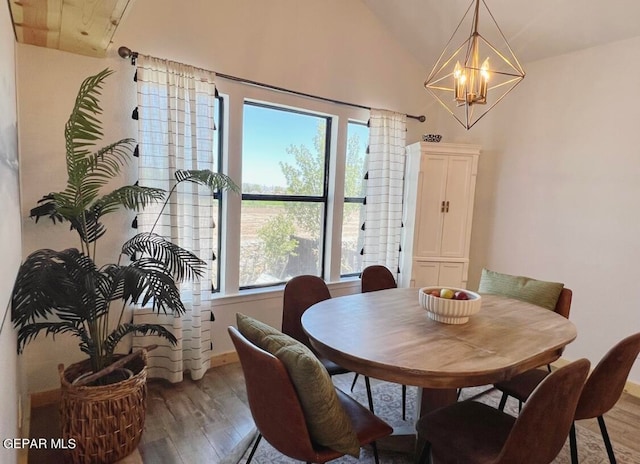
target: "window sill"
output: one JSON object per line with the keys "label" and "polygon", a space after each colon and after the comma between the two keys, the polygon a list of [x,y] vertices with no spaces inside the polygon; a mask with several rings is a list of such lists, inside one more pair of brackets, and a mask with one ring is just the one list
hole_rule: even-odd
{"label": "window sill", "polygon": [[[214,307],[264,300],[282,298],[284,289],[284,284],[272,287],[241,290],[237,293],[231,294],[215,294],[212,299],[212,303]],[[359,293],[360,279],[356,276],[344,278],[339,281],[326,283],[331,293],[343,294],[344,291],[353,290],[356,286]]]}

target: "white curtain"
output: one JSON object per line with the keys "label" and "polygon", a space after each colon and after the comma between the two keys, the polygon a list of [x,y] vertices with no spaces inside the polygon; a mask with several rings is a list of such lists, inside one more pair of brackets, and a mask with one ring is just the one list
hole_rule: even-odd
{"label": "white curtain", "polygon": [[[138,55],[137,70],[139,169],[139,185],[164,188],[168,192],[175,184],[174,172],[179,169],[214,169],[214,110],[215,94],[214,73],[174,62]],[[207,262],[206,274],[197,281],[182,283],[180,289],[187,313],[182,316],[158,314],[143,308],[134,309],[134,323],[161,323],[177,337],[179,343],[173,347],[167,340],[156,337],[134,337],[134,348],[155,343],[160,347],[149,353],[149,375],[177,382],[182,380],[184,371],[188,371],[193,379],[200,379],[209,367],[212,348],[210,330],[211,269],[213,258],[213,199],[209,190],[185,181],[172,196],[154,231],[182,247],[191,251]],[[152,205],[137,216],[138,232],[149,232],[162,205]]]}
{"label": "white curtain", "polygon": [[402,212],[406,135],[406,115],[382,110],[372,109],[369,124],[370,131],[369,150],[367,165],[365,219],[363,258],[363,269],[370,265],[384,265],[396,275],[398,271],[399,252],[402,222]]}

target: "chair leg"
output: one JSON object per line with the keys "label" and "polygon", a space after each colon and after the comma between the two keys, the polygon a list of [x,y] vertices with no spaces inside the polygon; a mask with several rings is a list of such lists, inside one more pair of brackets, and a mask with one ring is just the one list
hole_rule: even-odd
{"label": "chair leg", "polygon": [[359,374],[357,373],[355,373],[351,386],[350,391],[353,392],[353,390],[357,381]]}
{"label": "chair leg", "polygon": [[503,411],[507,401],[508,397],[507,393],[503,392],[502,396],[499,403],[498,409],[501,411]]}
{"label": "chair leg", "polygon": [[405,420],[406,418],[406,397],[407,389],[406,385],[403,384],[402,387],[402,420]]}
{"label": "chair leg", "polygon": [[378,452],[377,445],[375,441],[374,441],[370,443],[370,444],[372,448],[374,456],[374,460],[375,464],[379,464],[379,457]]}
{"label": "chair leg", "polygon": [[429,442],[425,442],[424,446],[423,446],[417,461],[417,464],[431,464],[431,454],[430,456],[431,447]]}
{"label": "chair leg", "polygon": [[609,459],[611,464],[616,464],[616,460],[610,439],[607,430],[603,416],[602,415],[597,417],[598,423],[599,424],[603,439]]}
{"label": "chair leg", "polygon": [[251,461],[262,438],[262,435],[259,433],[255,442],[253,446],[249,456],[246,462],[246,464],[249,464]]}
{"label": "chair leg", "polygon": [[575,422],[573,422],[571,427],[569,436],[570,444],[570,448],[571,464],[578,464],[578,453],[577,446],[576,431]]}
{"label": "chair leg", "polygon": [[374,409],[372,395],[370,383],[370,380],[368,376],[365,376],[365,382],[369,407],[369,410],[373,413],[374,413]]}

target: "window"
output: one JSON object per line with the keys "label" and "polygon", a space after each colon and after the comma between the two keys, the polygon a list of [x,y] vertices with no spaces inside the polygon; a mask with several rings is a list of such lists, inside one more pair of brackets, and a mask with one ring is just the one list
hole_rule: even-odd
{"label": "window", "polygon": [[349,122],[347,133],[347,148],[345,168],[345,192],[342,231],[341,264],[341,277],[360,274],[362,267],[362,258],[360,254],[363,244],[363,232],[361,228],[363,223],[365,187],[364,182],[366,149],[369,136],[369,130],[365,123]]}
{"label": "window", "polygon": [[323,276],[329,157],[328,153],[331,118],[310,113],[251,102],[245,102],[243,112],[242,189],[240,269],[239,283],[241,289],[272,285],[285,282],[295,275],[304,274]]}

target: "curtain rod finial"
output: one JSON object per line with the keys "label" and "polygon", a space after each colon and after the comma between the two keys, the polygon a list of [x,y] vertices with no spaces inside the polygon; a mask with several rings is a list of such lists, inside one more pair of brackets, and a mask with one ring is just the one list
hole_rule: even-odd
{"label": "curtain rod finial", "polygon": [[128,47],[122,46],[118,48],[118,53],[120,57],[125,59],[130,57],[132,55],[132,51]]}

